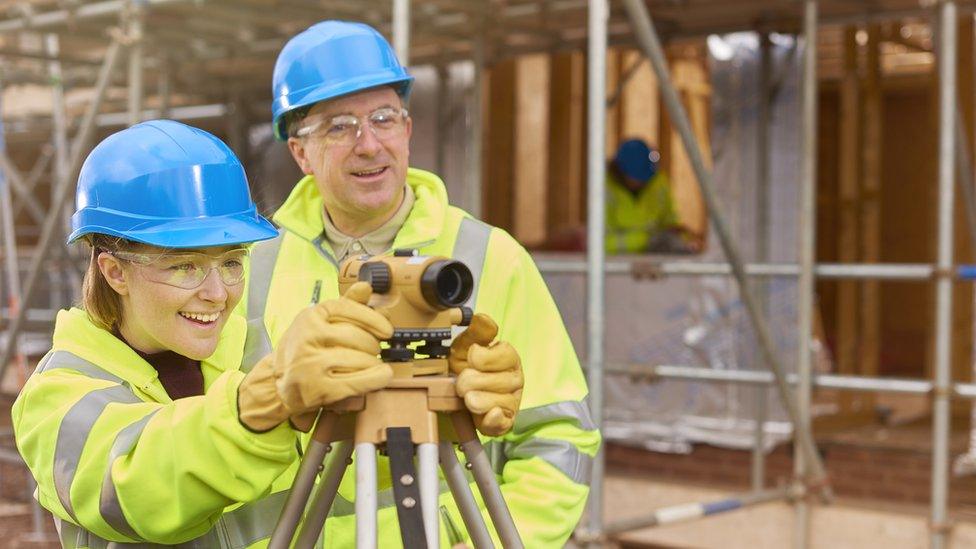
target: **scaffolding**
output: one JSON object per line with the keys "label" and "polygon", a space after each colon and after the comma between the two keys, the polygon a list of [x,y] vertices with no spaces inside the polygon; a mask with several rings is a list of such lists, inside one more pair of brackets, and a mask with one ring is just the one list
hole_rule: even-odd
{"label": "scaffolding", "polygon": [[[950,369],[952,281],[973,279],[973,269],[953,265],[953,208],[957,163],[966,200],[973,213],[971,162],[957,115],[955,31],[960,9],[972,11],[975,2],[960,0],[896,0],[845,2],[778,0],[731,2],[720,0],[620,0],[517,0],[482,2],[471,0],[349,0],[235,3],[230,0],[120,0],[67,2],[41,1],[12,3],[18,15],[0,19],[0,58],[45,62],[45,74],[37,75],[17,64],[4,71],[3,83],[54,83],[52,118],[13,130],[25,136],[50,135],[51,153],[25,178],[0,146],[0,202],[17,208],[2,210],[10,304],[0,362],[0,381],[18,349],[19,334],[32,322],[28,306],[64,230],[64,213],[79,169],[99,126],[132,124],[151,116],[209,120],[231,118],[236,150],[246,146],[247,117],[269,88],[249,75],[267,69],[288,36],[325,17],[364,20],[390,35],[401,60],[440,66],[457,58],[474,62],[474,104],[480,106],[482,69],[489,61],[534,52],[587,50],[587,150],[588,242],[604,242],[604,167],[606,115],[606,57],[608,45],[636,45],[651,62],[669,115],[689,156],[727,263],[625,261],[606,258],[602,246],[590,245],[585,261],[539,262],[541,271],[587,273],[587,373],[593,418],[602,425],[604,376],[624,374],[774,387],[794,426],[796,480],[786,488],[767,490],[762,487],[764,398],[757,401],[755,444],[752,456],[753,492],[727,500],[657,511],[648,517],[605,525],[603,518],[603,451],[594,460],[592,489],[585,526],[579,529],[577,539],[597,548],[612,535],[638,528],[700,517],[776,500],[791,501],[796,510],[795,547],[809,546],[810,496],[831,500],[830,484],[811,432],[811,392],[813,387],[932,395],[934,449],[931,476],[930,547],[947,547],[950,400],[976,398],[976,384],[951,383]],[[816,36],[819,26],[931,16],[938,18],[939,96],[938,256],[935,264],[814,264],[817,112]],[[798,264],[744,263],[715,195],[714,183],[667,70],[661,36],[666,40],[756,29],[797,33],[803,37],[800,256]],[[674,365],[604,364],[605,277],[623,274],[646,276],[733,275],[770,372],[720,372]],[[813,375],[810,357],[815,279],[934,280],[936,284],[935,365],[932,380]],[[792,276],[800,283],[797,372],[789,375],[770,337],[762,295],[749,281]],[[14,267],[13,219],[23,207],[42,228],[23,283]],[[467,210],[480,214],[482,112],[472,109],[468,138],[473,145],[465,179]],[[63,84],[65,80],[91,85],[94,92],[69,144]],[[124,112],[103,106],[125,53],[128,58]],[[53,180],[51,202],[47,212],[32,195],[32,187],[50,167]],[[13,44],[19,32],[44,34],[43,48],[27,48]],[[70,259],[59,264],[66,280],[78,274]],[[762,94],[760,121],[768,117],[767,93]],[[760,169],[759,189],[768,189],[769,174]],[[768,155],[768,138],[762,123],[759,139]],[[156,83],[155,94],[146,93],[150,73]],[[762,87],[768,90],[768,69]]]}

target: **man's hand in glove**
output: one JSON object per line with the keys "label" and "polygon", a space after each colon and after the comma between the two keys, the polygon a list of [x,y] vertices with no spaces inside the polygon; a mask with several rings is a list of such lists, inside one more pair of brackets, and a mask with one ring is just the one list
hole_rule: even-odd
{"label": "man's hand in glove", "polygon": [[480,313],[475,315],[467,329],[455,339],[451,346],[449,358],[450,370],[458,376],[456,387],[458,395],[464,399],[466,406],[474,416],[475,424],[480,432],[489,436],[499,436],[511,430],[519,406],[524,380],[519,357],[515,349],[507,342],[494,341],[498,331],[497,324],[488,316]]}
{"label": "man's hand in glove", "polygon": [[317,409],[348,397],[359,395],[385,387],[392,377],[392,368],[379,359],[380,341],[392,337],[393,327],[387,318],[366,305],[373,291],[367,282],[359,282],[350,287],[343,296],[306,309],[299,314],[284,334],[275,351],[260,362],[242,381],[238,396],[240,421],[250,429],[259,432],[271,429],[289,417],[302,416],[295,424],[306,431]]}

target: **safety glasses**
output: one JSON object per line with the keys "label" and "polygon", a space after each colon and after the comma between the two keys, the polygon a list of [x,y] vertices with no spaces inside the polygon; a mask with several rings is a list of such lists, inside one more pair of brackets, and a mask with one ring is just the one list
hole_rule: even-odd
{"label": "safety glasses", "polygon": [[213,256],[198,252],[142,253],[123,251],[107,252],[117,258],[143,267],[140,271],[147,280],[189,290],[199,288],[212,270],[216,269],[221,280],[227,287],[241,283],[245,275],[245,269],[249,252],[246,248],[234,248],[217,256]]}
{"label": "safety glasses", "polygon": [[364,125],[368,126],[377,139],[386,140],[402,136],[406,126],[406,121],[409,115],[407,110],[402,108],[383,107],[362,118],[349,114],[328,117],[320,116],[307,117],[303,125],[295,131],[294,136],[300,138],[313,137],[322,139],[326,145],[335,146],[353,146],[362,135]]}

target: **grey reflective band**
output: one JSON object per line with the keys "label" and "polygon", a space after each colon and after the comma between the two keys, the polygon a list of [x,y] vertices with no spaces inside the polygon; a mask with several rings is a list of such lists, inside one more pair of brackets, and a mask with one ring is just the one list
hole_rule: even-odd
{"label": "grey reflective band", "polygon": [[465,305],[471,309],[475,309],[480,288],[480,283],[492,227],[487,224],[472,218],[465,217],[461,221],[452,254],[452,258],[465,264],[470,270],[474,279],[474,291]]}
{"label": "grey reflective band", "polygon": [[65,369],[77,371],[89,377],[115,383],[122,385],[128,385],[124,380],[85,360],[67,351],[55,351],[48,354],[36,368],[35,374],[46,372],[58,369]]}
{"label": "grey reflective band", "polygon": [[149,421],[158,411],[157,409],[121,430],[114,441],[108,457],[99,500],[99,510],[104,521],[116,531],[132,539],[140,539],[128,522],[125,517],[120,504],[112,477],[112,466],[117,458],[130,452],[135,445]]}
{"label": "grey reflective band", "polygon": [[[192,540],[173,546],[185,549],[212,549],[216,548],[241,549],[254,544],[264,539],[270,538],[288,494],[286,490],[273,494],[224,514],[206,534]],[[138,549],[156,547],[161,545],[150,543],[127,543],[111,542],[93,534],[75,525],[55,517],[62,545],[66,549],[73,548],[106,549],[121,547]]]}
{"label": "grey reflective band", "polygon": [[[221,519],[229,547],[238,548],[247,547],[263,539],[270,537],[277,522],[288,495],[288,490],[283,490],[243,506],[223,515]],[[214,528],[220,527],[219,523]]]}
{"label": "grey reflective band", "polygon": [[112,403],[134,403],[143,402],[129,389],[122,386],[113,386],[89,392],[71,407],[60,423],[54,456],[53,473],[55,488],[61,503],[71,517],[75,518],[70,498],[70,489],[79,464],[79,459],[92,428],[106,406]]}
{"label": "grey reflective band", "polygon": [[589,484],[591,475],[593,458],[579,451],[577,447],[569,441],[552,439],[536,438],[531,438],[521,443],[509,443],[504,446],[507,459],[526,459],[537,457],[548,463],[560,471],[577,484]]}
{"label": "grey reflective band", "polygon": [[548,423],[566,421],[574,424],[582,430],[591,431],[598,429],[591,416],[587,397],[580,401],[563,401],[541,406],[519,410],[516,416],[513,429],[513,433],[517,435],[536,429]]}
{"label": "grey reflective band", "polygon": [[520,410],[516,416],[512,434],[517,435],[530,435],[523,442],[511,442],[500,439],[491,440],[485,446],[494,471],[500,476],[508,460],[515,459],[540,458],[559,470],[576,483],[588,485],[591,475],[593,458],[582,452],[569,441],[532,437],[531,432],[553,422],[569,422],[586,431],[592,431],[598,429],[591,417],[587,398],[581,401],[563,401],[537,407]]}
{"label": "grey reflective band", "polygon": [[256,244],[251,253],[246,314],[247,318],[247,330],[241,370],[248,373],[259,360],[271,352],[272,348],[269,335],[264,324],[264,314],[271,285],[272,276],[285,233],[283,232],[273,239]]}

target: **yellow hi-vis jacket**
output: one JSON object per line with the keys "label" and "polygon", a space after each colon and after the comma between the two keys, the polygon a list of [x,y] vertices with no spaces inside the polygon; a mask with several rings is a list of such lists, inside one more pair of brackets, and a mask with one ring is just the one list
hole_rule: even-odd
{"label": "yellow hi-vis jacket", "polygon": [[673,206],[670,184],[667,175],[662,172],[657,173],[636,195],[624,186],[612,173],[608,172],[606,178],[606,230],[605,243],[607,253],[646,253],[653,237],[678,224],[678,218]]}
{"label": "yellow hi-vis jacket", "polygon": [[[505,499],[527,548],[562,547],[579,520],[588,492],[592,461],[601,439],[588,411],[586,384],[579,363],[553,299],[528,253],[507,233],[476,220],[449,204],[444,183],[432,173],[410,168],[407,179],[417,198],[392,247],[417,249],[424,255],[448,256],[463,261],[473,272],[476,290],[467,306],[492,317],[500,327],[499,339],[512,343],[521,357],[526,382],[513,431],[498,439],[484,439]],[[314,299],[327,300],[338,296],[336,257],[323,237],[323,203],[312,175],[302,179],[273,218],[283,230],[277,239],[259,243],[253,251],[246,303],[249,331],[245,365],[252,365],[275,344],[296,315]],[[355,547],[355,467],[348,467],[325,530],[325,547]],[[378,458],[379,547],[400,547],[401,543],[386,457]],[[447,537],[448,522],[468,540],[458,509],[442,481],[440,504],[448,510],[441,520],[442,547],[458,540]],[[472,483],[472,493],[483,508],[477,489]]]}
{"label": "yellow hi-vis jacket", "polygon": [[74,309],[58,312],[52,350],[43,358],[14,403],[12,416],[17,446],[37,483],[36,497],[55,517],[63,547],[107,548],[113,542],[185,545],[202,548],[266,547],[297,468],[296,434],[285,424],[261,435],[246,430],[237,419],[237,388],[244,375],[240,370],[246,329],[244,320],[235,315],[228,320],[214,354],[200,363],[206,387],[205,395],[170,400],[154,369],[121,340],[93,324],[84,311]]}

